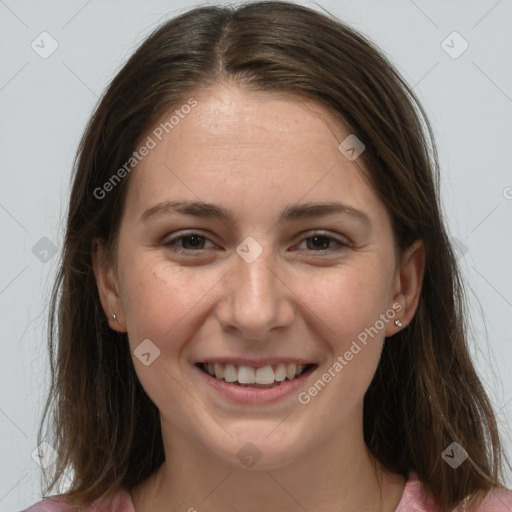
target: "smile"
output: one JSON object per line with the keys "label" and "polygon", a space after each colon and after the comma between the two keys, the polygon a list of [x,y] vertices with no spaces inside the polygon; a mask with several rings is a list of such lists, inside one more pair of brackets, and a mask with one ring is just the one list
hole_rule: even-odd
{"label": "smile", "polygon": [[241,386],[268,388],[274,387],[279,385],[286,380],[290,381],[299,377],[310,368],[315,365],[309,364],[283,363],[272,365],[267,365],[259,368],[243,365],[237,365],[229,363],[198,363],[199,368],[204,372],[219,380]]}

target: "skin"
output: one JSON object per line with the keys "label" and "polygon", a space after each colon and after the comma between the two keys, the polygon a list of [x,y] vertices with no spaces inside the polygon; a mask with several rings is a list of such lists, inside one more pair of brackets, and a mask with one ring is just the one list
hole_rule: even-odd
{"label": "skin", "polygon": [[[402,307],[398,317],[405,327],[416,311],[424,268],[424,247],[418,240],[398,259],[390,219],[386,208],[365,179],[362,159],[348,160],[337,147],[351,132],[321,104],[287,94],[246,92],[235,84],[219,84],[194,96],[199,104],[169,132],[132,172],[119,234],[116,261],[110,263],[100,243],[94,256],[94,268],[103,307],[115,331],[127,332],[136,372],[147,393],[160,410],[166,461],[157,472],[130,491],[136,512],[184,511],[196,508],[199,512],[280,510],[327,512],[345,510],[393,512],[401,499],[405,480],[378,465],[366,448],[362,434],[363,398],[376,370],[383,344],[400,329],[390,320],[307,406],[298,403],[296,392],[274,404],[238,404],[227,399],[198,378],[192,363],[213,356],[304,358],[319,365],[302,389],[307,390],[351,345],[353,340],[395,304]],[[167,212],[141,221],[142,212],[165,200],[203,200],[233,211],[236,223]],[[315,201],[340,201],[363,212],[370,219],[370,226],[348,214],[333,213],[294,221],[277,221],[285,206]],[[249,235],[264,249],[260,256],[250,264],[240,257],[235,248]],[[132,352],[147,338],[160,349],[160,356],[146,367]],[[261,458],[252,468],[245,467],[235,454],[249,441],[261,452]],[[191,231],[203,237],[195,246],[186,238],[173,242],[187,253],[179,255],[163,243]],[[334,239],[315,245],[311,237],[319,232]]]}

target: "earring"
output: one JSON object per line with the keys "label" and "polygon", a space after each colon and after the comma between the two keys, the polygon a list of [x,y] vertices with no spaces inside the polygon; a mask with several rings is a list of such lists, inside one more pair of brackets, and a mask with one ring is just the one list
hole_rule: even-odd
{"label": "earring", "polygon": [[117,318],[116,314],[112,314],[112,317],[115,323],[116,322],[117,324]]}
{"label": "earring", "polygon": [[398,319],[397,318],[394,322],[395,325],[400,328],[403,326],[402,322]]}

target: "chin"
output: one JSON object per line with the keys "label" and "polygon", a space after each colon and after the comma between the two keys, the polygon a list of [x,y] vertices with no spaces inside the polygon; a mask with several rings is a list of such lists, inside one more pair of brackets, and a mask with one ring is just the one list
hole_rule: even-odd
{"label": "chin", "polygon": [[290,431],[281,427],[275,428],[279,424],[274,421],[264,425],[259,420],[254,428],[239,428],[236,434],[230,431],[234,435],[220,446],[210,447],[213,455],[220,458],[228,465],[237,470],[275,470],[286,466],[293,462],[299,456],[298,447],[304,450],[304,436],[299,437],[292,435]]}

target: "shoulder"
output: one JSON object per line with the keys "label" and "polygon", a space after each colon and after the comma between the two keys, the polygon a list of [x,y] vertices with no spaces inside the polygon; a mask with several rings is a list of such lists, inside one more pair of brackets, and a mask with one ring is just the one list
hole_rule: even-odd
{"label": "shoulder", "polygon": [[468,512],[512,512],[512,490],[504,488],[496,488],[491,491],[487,495],[480,506],[476,508],[468,507]]}
{"label": "shoulder", "polygon": [[[412,472],[408,479],[400,502],[395,512],[436,512],[437,508],[433,500],[429,494],[425,492],[422,482],[418,478],[417,474]],[[512,512],[512,491],[505,488],[496,488],[488,494],[478,508],[469,508],[467,512]]]}
{"label": "shoulder", "polygon": [[[83,512],[135,512],[133,506],[129,492],[125,490],[121,490],[108,502],[102,501],[98,501],[93,504]],[[63,495],[49,497],[36,503],[22,512],[77,512],[77,508],[67,502],[64,495]]]}
{"label": "shoulder", "polygon": [[64,512],[63,504],[62,500],[56,497],[50,497],[36,503],[23,511],[21,512]]}
{"label": "shoulder", "polygon": [[415,472],[411,472],[405,486],[402,497],[395,511],[396,512],[436,512],[434,501],[429,494],[425,492],[423,485]]}

